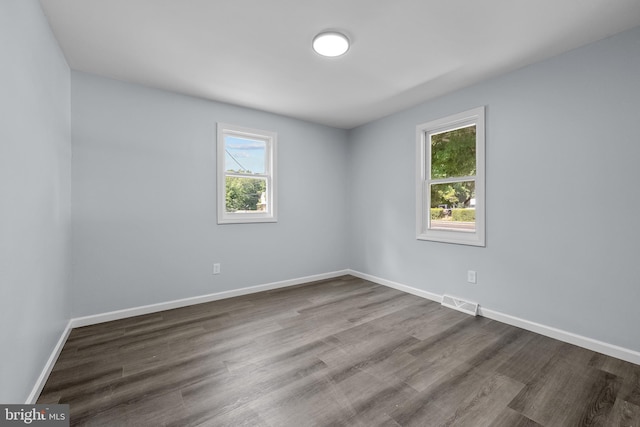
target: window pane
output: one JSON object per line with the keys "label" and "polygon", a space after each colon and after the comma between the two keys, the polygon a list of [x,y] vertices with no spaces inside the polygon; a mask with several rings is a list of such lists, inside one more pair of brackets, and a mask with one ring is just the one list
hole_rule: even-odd
{"label": "window pane", "polygon": [[224,139],[225,141],[225,170],[229,172],[237,172],[259,174],[264,174],[266,171],[266,142],[261,140],[255,140],[226,135]]}
{"label": "window pane", "polygon": [[430,217],[430,229],[439,229],[469,231],[475,231],[475,181],[466,181],[462,182],[433,184],[430,187],[431,196]]}
{"label": "window pane", "polygon": [[476,126],[472,125],[463,128],[430,135],[431,145],[431,179],[454,177],[475,176],[476,172]]}
{"label": "window pane", "polygon": [[226,201],[225,206],[226,212],[236,212],[240,213],[247,212],[264,212],[268,210],[266,192],[266,179],[260,178],[252,178],[225,176]]}

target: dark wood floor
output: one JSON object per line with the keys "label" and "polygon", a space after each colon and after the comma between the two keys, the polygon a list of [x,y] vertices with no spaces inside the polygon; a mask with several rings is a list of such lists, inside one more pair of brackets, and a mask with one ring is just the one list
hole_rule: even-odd
{"label": "dark wood floor", "polygon": [[37,403],[70,403],[72,425],[111,426],[378,426],[640,426],[640,366],[631,364],[481,317],[474,318],[420,298],[349,276],[336,279],[187,307],[73,330]]}

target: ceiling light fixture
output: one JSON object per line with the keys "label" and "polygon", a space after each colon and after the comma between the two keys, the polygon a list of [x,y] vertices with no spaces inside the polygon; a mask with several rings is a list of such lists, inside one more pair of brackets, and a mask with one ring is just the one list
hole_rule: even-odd
{"label": "ceiling light fixture", "polygon": [[349,39],[343,34],[335,31],[330,31],[321,33],[315,36],[312,44],[314,51],[320,55],[328,57],[336,57],[346,53],[350,45]]}

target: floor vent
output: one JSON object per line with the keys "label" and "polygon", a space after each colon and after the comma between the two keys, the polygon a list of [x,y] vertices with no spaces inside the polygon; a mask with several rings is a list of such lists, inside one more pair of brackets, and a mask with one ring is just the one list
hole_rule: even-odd
{"label": "floor vent", "polygon": [[478,304],[461,299],[448,295],[443,295],[442,301],[442,305],[474,316],[477,316]]}

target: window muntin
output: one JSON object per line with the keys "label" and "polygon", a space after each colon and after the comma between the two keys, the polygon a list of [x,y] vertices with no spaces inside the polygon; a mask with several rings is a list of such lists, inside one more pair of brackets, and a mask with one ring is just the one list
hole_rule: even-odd
{"label": "window muntin", "polygon": [[218,224],[230,223],[273,222],[277,221],[276,212],[276,199],[275,158],[277,134],[273,132],[251,129],[222,123],[218,123],[217,155],[218,163]]}
{"label": "window muntin", "polygon": [[416,184],[417,206],[417,239],[483,246],[485,242],[484,225],[484,107],[474,109],[417,126],[417,177]]}

